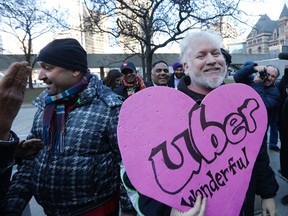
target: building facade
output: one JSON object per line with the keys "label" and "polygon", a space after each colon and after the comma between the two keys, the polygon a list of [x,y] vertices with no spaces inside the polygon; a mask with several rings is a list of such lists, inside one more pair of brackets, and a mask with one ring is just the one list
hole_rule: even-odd
{"label": "building facade", "polygon": [[81,44],[84,48],[88,54],[97,53],[105,53],[107,47],[109,43],[108,34],[96,30],[90,26],[85,26],[86,24],[85,20],[90,17],[90,13],[84,5],[83,0],[69,0],[69,18],[70,30],[64,31],[55,35],[55,38],[67,38],[71,37],[77,39]]}
{"label": "building facade", "polygon": [[248,54],[269,54],[270,58],[277,58],[279,53],[285,51],[283,50],[288,44],[288,9],[285,3],[283,8],[278,20],[271,20],[267,14],[262,15],[254,26],[249,34],[246,39],[246,48]]}
{"label": "building facade", "polygon": [[219,19],[211,25],[208,28],[216,32],[217,32],[222,36],[223,40],[223,45],[226,50],[229,50],[229,44],[234,43],[236,43],[238,39],[238,33],[236,29],[230,23],[228,18],[226,17],[222,17]]}

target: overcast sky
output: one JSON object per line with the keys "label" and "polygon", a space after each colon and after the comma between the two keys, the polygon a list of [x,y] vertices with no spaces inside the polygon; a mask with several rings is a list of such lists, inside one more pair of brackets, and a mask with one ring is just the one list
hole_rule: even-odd
{"label": "overcast sky", "polygon": [[[258,2],[251,2],[251,0],[241,0],[240,8],[245,11],[248,15],[255,15],[249,18],[249,25],[254,26],[257,21],[260,17],[258,15],[266,14],[273,20],[278,20],[284,4],[288,5],[288,0],[255,0]],[[71,5],[71,1],[67,0],[48,0],[50,6],[51,5],[52,5],[57,8],[57,5],[62,4],[61,8],[65,8]],[[7,38],[3,37],[3,43],[5,49],[9,48],[4,45],[13,44],[11,42],[11,36]],[[252,29],[247,27],[247,32],[244,33],[241,37],[243,41],[251,30]],[[16,49],[11,47],[11,52],[13,52],[12,49]],[[43,45],[43,39],[41,44]],[[171,47],[167,49],[171,49]],[[47,43],[49,42],[48,40]]]}
{"label": "overcast sky", "polygon": [[245,0],[241,3],[240,7],[248,13],[255,15],[267,14],[272,20],[278,20],[280,14],[283,8],[283,5],[288,2],[287,0],[257,0],[260,2],[258,3],[254,3],[248,0]]}

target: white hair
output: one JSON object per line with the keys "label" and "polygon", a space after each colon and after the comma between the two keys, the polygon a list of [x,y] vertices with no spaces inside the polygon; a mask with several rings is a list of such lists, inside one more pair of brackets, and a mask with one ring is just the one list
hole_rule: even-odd
{"label": "white hair", "polygon": [[197,46],[197,39],[204,39],[212,42],[216,44],[220,47],[223,47],[222,37],[219,35],[213,32],[209,31],[193,31],[195,32],[190,32],[181,42],[180,44],[181,56],[180,55],[182,64],[183,63],[187,63],[188,61],[190,52],[194,49],[195,46]]}

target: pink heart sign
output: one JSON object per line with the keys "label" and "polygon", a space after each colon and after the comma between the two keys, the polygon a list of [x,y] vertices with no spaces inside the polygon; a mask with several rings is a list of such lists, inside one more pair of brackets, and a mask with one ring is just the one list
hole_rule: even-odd
{"label": "pink heart sign", "polygon": [[214,90],[206,96],[200,105],[185,94],[172,88],[164,87],[151,87],[141,91],[126,100],[123,104],[120,112],[118,128],[118,142],[128,177],[134,186],[140,193],[185,212],[193,206],[198,194],[207,197],[206,215],[239,215],[251,177],[253,167],[260,148],[266,130],[267,120],[267,114],[265,106],[260,96],[249,86],[242,84],[226,84]]}

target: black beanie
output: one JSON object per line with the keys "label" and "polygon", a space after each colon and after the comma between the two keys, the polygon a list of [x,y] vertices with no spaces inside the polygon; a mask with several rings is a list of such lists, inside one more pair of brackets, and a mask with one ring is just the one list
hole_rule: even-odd
{"label": "black beanie", "polygon": [[84,73],[87,71],[87,56],[86,52],[77,40],[72,38],[69,38],[65,39],[57,39],[51,42],[43,48],[41,49],[39,54],[36,59],[37,61],[41,61],[45,63],[61,67],[70,70],[76,71],[80,71]]}

